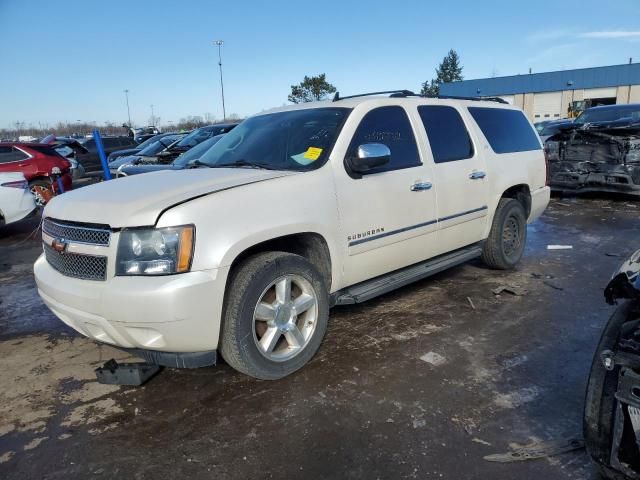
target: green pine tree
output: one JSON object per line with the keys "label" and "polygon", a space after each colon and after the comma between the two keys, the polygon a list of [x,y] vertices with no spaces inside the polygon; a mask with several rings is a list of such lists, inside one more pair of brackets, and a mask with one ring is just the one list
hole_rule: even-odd
{"label": "green pine tree", "polygon": [[422,86],[421,94],[431,96],[437,96],[439,93],[440,85],[444,83],[463,80],[462,71],[463,68],[460,64],[460,58],[455,50],[451,49],[436,70],[436,78],[429,81],[425,81]]}

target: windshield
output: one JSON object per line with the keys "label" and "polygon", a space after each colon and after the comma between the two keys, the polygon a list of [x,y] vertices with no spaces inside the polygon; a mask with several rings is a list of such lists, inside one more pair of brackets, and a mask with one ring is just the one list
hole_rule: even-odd
{"label": "windshield", "polygon": [[153,142],[145,148],[139,151],[138,155],[143,156],[153,156],[157,154],[166,148],[182,136],[178,135],[167,135],[158,140]]}
{"label": "windshield", "polygon": [[561,131],[561,130],[560,126],[556,125],[545,125],[540,134],[542,136],[551,136]]}
{"label": "windshield", "polygon": [[326,159],[350,110],[345,108],[311,108],[256,116],[243,121],[200,158],[200,162],[212,166],[242,166],[255,165],[267,168],[283,170],[312,170],[322,165]]}
{"label": "windshield", "polygon": [[192,147],[213,136],[216,132],[210,130],[204,129],[196,129],[181,140],[177,145],[177,147]]}
{"label": "windshield", "polygon": [[625,119],[636,122],[640,121],[640,105],[619,105],[621,106],[616,106],[600,108],[587,109],[576,118],[574,122],[580,124],[598,122],[610,122]]}
{"label": "windshield", "polygon": [[137,148],[141,150],[144,149],[149,146],[153,143],[167,136],[158,135],[154,135],[156,136],[151,137],[137,145],[138,146],[134,148]]}
{"label": "windshield", "polygon": [[201,158],[205,152],[206,152],[225,135],[218,135],[208,139],[187,151],[176,158],[173,165],[184,166],[188,164],[188,163]]}

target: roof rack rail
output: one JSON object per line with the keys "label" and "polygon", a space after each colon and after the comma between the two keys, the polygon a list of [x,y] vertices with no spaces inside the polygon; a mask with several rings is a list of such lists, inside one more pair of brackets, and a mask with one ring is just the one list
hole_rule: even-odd
{"label": "roof rack rail", "polygon": [[336,92],[332,101],[335,102],[341,100],[366,96],[381,95],[388,94],[392,98],[418,97],[425,98],[448,99],[479,101],[490,101],[504,104],[508,104],[507,101],[499,97],[473,97],[459,96],[437,95],[429,95],[417,94],[409,90],[404,89],[402,90],[395,90],[372,92],[340,97],[339,92]]}
{"label": "roof rack rail", "polygon": [[380,95],[389,94],[392,96],[397,97],[416,96],[417,95],[408,90],[391,90],[387,91],[383,91],[364,93],[341,97],[337,91],[334,96],[332,101],[335,102],[341,100],[366,96]]}
{"label": "roof rack rail", "polygon": [[479,97],[457,96],[439,95],[435,96],[427,95],[421,95],[422,97],[427,98],[451,99],[458,100],[482,101],[490,101],[504,104],[508,104],[507,101],[499,97]]}

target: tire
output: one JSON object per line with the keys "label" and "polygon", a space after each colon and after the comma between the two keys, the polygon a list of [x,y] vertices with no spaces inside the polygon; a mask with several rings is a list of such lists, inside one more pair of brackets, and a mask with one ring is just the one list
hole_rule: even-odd
{"label": "tire", "polygon": [[600,358],[600,353],[604,350],[615,351],[620,334],[622,326],[626,321],[633,319],[634,301],[624,300],[609,319],[604,329],[594,355],[585,396],[585,404],[583,418],[583,433],[586,449],[592,459],[598,466],[603,476],[609,479],[625,478],[611,469],[609,465],[615,408],[615,394],[618,384],[619,366],[610,371],[605,369]]}
{"label": "tire", "polygon": [[[266,252],[248,258],[232,270],[227,286],[221,332],[221,353],[226,362],[237,371],[262,380],[274,380],[287,376],[304,366],[316,353],[326,332],[329,311],[328,294],[324,279],[315,266],[301,256],[282,252]],[[287,294],[287,278],[291,286]],[[296,314],[296,304],[302,312]]]}
{"label": "tire", "polygon": [[501,270],[509,270],[514,268],[522,257],[527,239],[526,216],[523,205],[517,200],[509,198],[502,198],[498,204],[489,235],[485,242],[482,253],[482,261],[491,268]]}
{"label": "tire", "polygon": [[29,188],[31,192],[34,196],[36,200],[36,205],[41,207],[48,203],[54,195],[52,184],[48,180],[40,179],[36,179],[29,182]]}

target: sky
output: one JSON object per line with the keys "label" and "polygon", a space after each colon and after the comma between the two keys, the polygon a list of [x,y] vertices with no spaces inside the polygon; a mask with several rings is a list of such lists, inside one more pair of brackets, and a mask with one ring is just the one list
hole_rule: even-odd
{"label": "sky", "polygon": [[324,73],[342,95],[378,90],[401,89],[420,90],[421,83],[434,77],[434,69],[451,48],[460,54],[464,78],[479,78],[566,69],[627,63],[631,57],[640,62],[640,0],[564,0],[525,2],[480,0],[420,1],[300,1],[184,0],[180,1],[0,0],[0,128],[11,128],[17,121],[36,126],[75,121],[124,123],[127,119],[124,89],[128,89],[132,122],[146,126],[152,107],[163,125],[191,115],[222,117],[218,52],[212,41],[223,39],[222,55],[226,113],[244,116],[286,104],[291,85],[299,83],[305,75]]}

